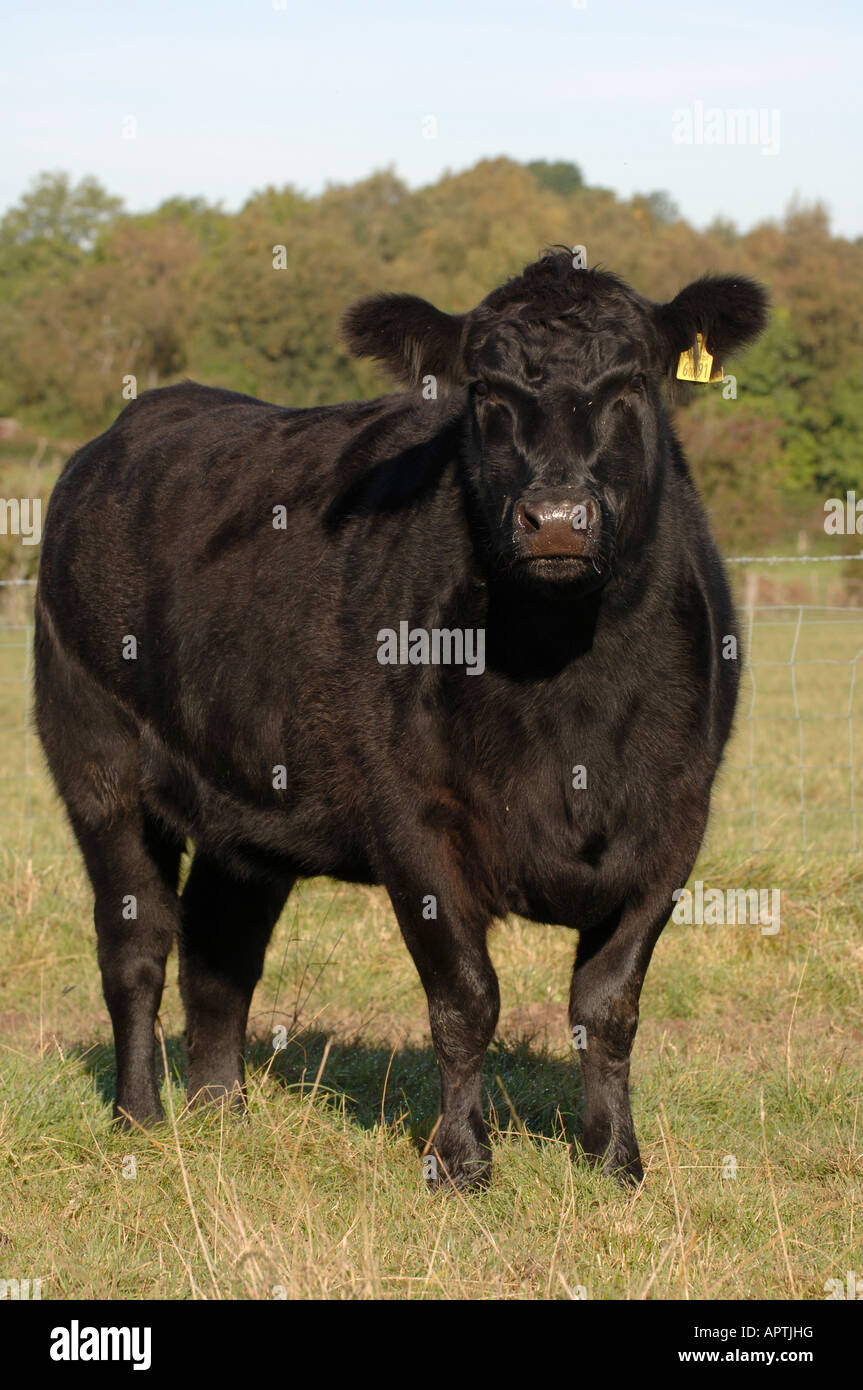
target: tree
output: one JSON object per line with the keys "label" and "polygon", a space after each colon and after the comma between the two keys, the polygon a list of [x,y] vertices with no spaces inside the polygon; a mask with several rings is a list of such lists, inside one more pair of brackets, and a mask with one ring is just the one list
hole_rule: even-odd
{"label": "tree", "polygon": [[664,224],[672,223],[680,217],[679,207],[665,190],[658,190],[645,195],[644,201],[657,222]]}
{"label": "tree", "polygon": [[93,178],[85,178],[74,187],[66,173],[45,174],[36,179],[32,188],[0,221],[0,299],[6,306],[31,299],[35,285],[41,290],[66,280],[76,267],[83,265],[94,249],[100,235],[120,213],[123,201],[109,194]]}
{"label": "tree", "polygon": [[19,204],[9,210],[0,223],[0,245],[22,245],[43,240],[87,251],[92,249],[101,230],[118,216],[123,206],[122,199],[111,195],[93,177],[86,177],[73,186],[67,173],[42,173],[36,178],[30,191],[24,194]]}
{"label": "tree", "polygon": [[549,162],[544,160],[535,160],[527,163],[527,167],[534,176],[540,186],[562,197],[566,197],[581,190],[584,186],[583,176],[579,167],[572,162],[562,161]]}

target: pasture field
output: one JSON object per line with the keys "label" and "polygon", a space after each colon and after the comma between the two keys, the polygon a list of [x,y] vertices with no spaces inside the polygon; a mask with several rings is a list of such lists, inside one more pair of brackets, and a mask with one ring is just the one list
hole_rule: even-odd
{"label": "pasture field", "polygon": [[754,614],[748,676],[707,843],[693,877],[709,888],[781,890],[781,926],[668,924],[648,975],[633,1062],[633,1107],[647,1173],[644,1189],[626,1194],[568,1157],[580,1125],[580,1077],[565,1018],[574,936],[514,920],[495,928],[491,947],[502,985],[502,1019],[485,1071],[495,1159],[494,1186],[483,1195],[431,1194],[422,1177],[422,1148],[436,1118],[437,1084],[422,990],[383,892],[316,880],[299,885],[277,927],[251,1013],[249,1116],[240,1122],[183,1108],[182,1018],[173,956],[163,1003],[168,1122],[148,1133],[116,1134],[109,1128],[113,1054],[96,961],[90,893],[76,849],[44,775],[35,736],[27,733],[29,592],[12,590],[0,621],[0,1278],[42,1279],[42,1298],[357,1298],[824,1299],[826,1280],[863,1276],[863,853],[863,819],[863,682],[855,679],[863,638],[863,612],[789,609]]}

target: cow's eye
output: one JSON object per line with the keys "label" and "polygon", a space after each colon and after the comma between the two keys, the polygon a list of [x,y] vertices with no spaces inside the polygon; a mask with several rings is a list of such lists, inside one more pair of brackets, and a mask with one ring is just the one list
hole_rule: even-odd
{"label": "cow's eye", "polygon": [[483,381],[479,380],[473,383],[473,388],[474,396],[481,399],[489,396],[489,386]]}
{"label": "cow's eye", "polygon": [[640,372],[633,375],[621,391],[617,399],[617,403],[624,403],[634,396],[637,396],[643,393],[646,383],[646,375]]}

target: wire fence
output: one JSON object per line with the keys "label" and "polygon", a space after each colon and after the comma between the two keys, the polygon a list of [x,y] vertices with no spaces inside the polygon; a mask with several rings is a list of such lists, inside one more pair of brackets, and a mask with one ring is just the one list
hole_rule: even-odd
{"label": "wire fence", "polygon": [[[745,606],[741,610],[744,653],[741,694],[735,728],[721,775],[712,815],[747,823],[753,854],[778,843],[809,853],[818,851],[859,853],[858,806],[863,804],[863,683],[856,679],[863,652],[863,607],[846,606],[773,604]],[[861,721],[855,746],[855,723]]]}
{"label": "wire fence", "polygon": [[[861,853],[859,814],[863,807],[863,680],[856,679],[863,652],[863,608],[848,605],[743,603],[738,609],[741,620],[741,692],[735,728],[714,794],[710,843],[732,844],[756,855],[772,848],[792,848],[803,853]],[[28,594],[24,621],[0,624],[0,785],[7,814],[0,813],[0,851],[13,846],[29,858],[39,846],[39,828],[49,821],[69,840],[60,806],[50,787],[29,717],[33,627]],[[731,565],[772,565],[863,560],[862,552],[854,555],[733,557]],[[0,580],[0,591],[33,591],[34,580]]]}
{"label": "wire fence", "polygon": [[[19,624],[0,624],[0,750],[0,783],[5,807],[11,807],[12,818],[23,816],[25,831],[23,847],[18,840],[17,848],[23,848],[28,859],[32,857],[37,816],[33,800],[34,772],[32,761],[32,741],[34,737],[30,724],[29,713],[32,666],[32,650],[33,628],[32,621]],[[35,580],[5,580],[0,582],[0,590],[35,589]],[[10,756],[15,749],[20,750],[20,765],[9,767]],[[24,794],[17,797],[10,796],[10,784],[14,784]],[[7,836],[0,838],[0,849],[7,848],[2,839],[9,837],[9,826],[3,826]],[[58,805],[55,811],[46,813],[55,819],[60,813]],[[20,674],[8,674],[19,665],[23,668]],[[21,661],[14,655],[18,651],[24,654]]]}

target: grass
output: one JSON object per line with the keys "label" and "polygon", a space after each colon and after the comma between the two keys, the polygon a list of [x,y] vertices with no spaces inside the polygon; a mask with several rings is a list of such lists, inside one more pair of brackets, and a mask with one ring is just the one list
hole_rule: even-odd
{"label": "grass", "polygon": [[[851,791],[859,795],[863,737],[847,744],[863,714],[860,691],[849,687],[855,651],[863,645],[857,614],[798,635],[825,664],[811,681],[797,664],[797,712],[841,718],[803,720],[788,743],[781,716],[794,711],[788,623],[758,625],[752,658],[781,664],[756,670],[758,714],[780,731],[766,741],[763,760],[781,765],[756,777],[746,693],[707,845],[694,875],[710,886],[782,889],[781,931],[764,936],[757,926],[667,926],[647,979],[633,1064],[633,1105],[647,1171],[645,1188],[627,1195],[568,1156],[579,1133],[581,1090],[565,1019],[574,936],[514,919],[494,930],[491,949],[501,980],[504,1012],[484,1073],[496,1164],[493,1188],[478,1196],[430,1194],[422,1177],[422,1146],[436,1119],[437,1085],[422,991],[383,892],[318,880],[301,884],[278,924],[251,1013],[249,1115],[242,1121],[184,1110],[181,1014],[173,960],[163,1004],[168,1122],[147,1133],[120,1135],[109,1129],[114,1053],[96,965],[89,886],[26,729],[27,596],[9,597],[0,639],[0,770],[14,775],[0,813],[0,1278],[42,1278],[45,1298],[499,1298],[822,1299],[826,1280],[862,1272],[863,857],[842,852],[852,830]],[[807,824],[800,824],[798,763],[811,761],[845,763],[805,784]]]}

